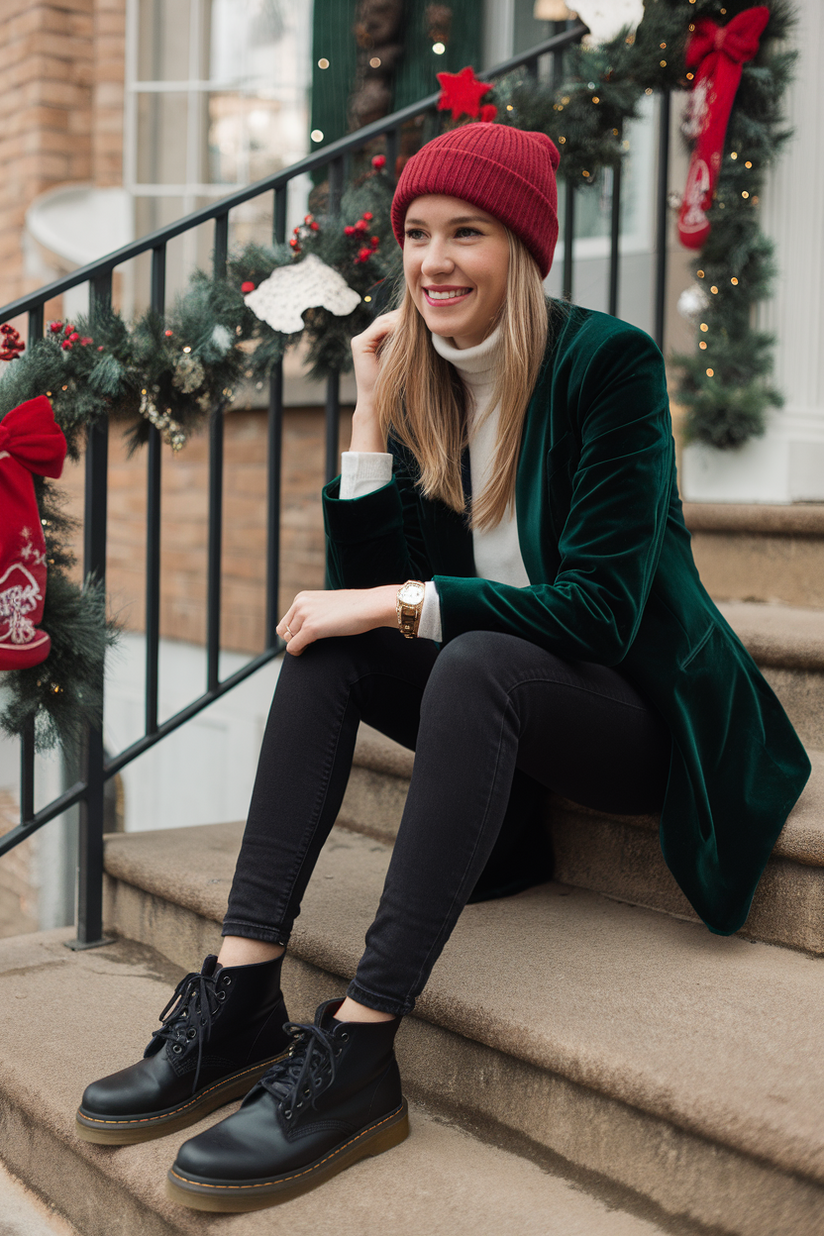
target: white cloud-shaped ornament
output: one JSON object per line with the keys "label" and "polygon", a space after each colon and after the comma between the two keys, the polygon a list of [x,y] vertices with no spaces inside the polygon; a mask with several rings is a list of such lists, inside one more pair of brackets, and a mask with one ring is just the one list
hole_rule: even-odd
{"label": "white cloud-shaped ornament", "polygon": [[336,316],[347,316],[362,302],[360,294],[348,286],[344,278],[315,255],[311,254],[293,265],[279,267],[253,291],[244,296],[244,301],[256,316],[277,331],[288,335],[301,331],[304,326],[302,315],[308,308],[323,307]]}

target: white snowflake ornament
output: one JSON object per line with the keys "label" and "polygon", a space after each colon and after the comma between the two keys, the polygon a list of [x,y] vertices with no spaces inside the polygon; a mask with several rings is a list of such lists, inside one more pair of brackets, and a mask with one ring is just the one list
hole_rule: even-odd
{"label": "white snowflake ornament", "polygon": [[571,7],[580,19],[589,27],[590,31],[587,41],[590,45],[609,42],[616,37],[623,28],[627,26],[634,30],[643,18],[644,12],[643,0],[572,0]]}
{"label": "white snowflake ornament", "polygon": [[708,304],[708,297],[704,289],[699,284],[692,284],[680,294],[677,306],[679,313],[688,320],[695,320],[706,308]]}
{"label": "white snowflake ornament", "polygon": [[362,302],[360,294],[347,285],[343,277],[315,255],[311,254],[294,265],[276,268],[257,288],[244,297],[245,303],[257,316],[278,332],[290,334],[302,331],[304,324],[302,315],[308,308],[323,307],[336,316],[346,316]]}

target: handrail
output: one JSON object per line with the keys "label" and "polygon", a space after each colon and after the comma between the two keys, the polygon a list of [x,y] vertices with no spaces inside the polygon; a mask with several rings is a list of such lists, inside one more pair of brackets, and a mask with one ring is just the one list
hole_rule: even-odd
{"label": "handrail", "polygon": [[[316,170],[338,158],[361,148],[374,138],[383,136],[436,105],[440,92],[436,92],[323,147],[284,169],[197,210],[58,279],[35,292],[22,297],[0,308],[0,320],[5,321],[35,308],[42,303],[149,250],[165,244],[171,239],[206,222],[224,216],[235,207],[267,192],[283,188],[298,175]],[[489,79],[535,61],[544,54],[558,52],[580,40],[589,29],[581,22],[488,70],[477,74],[479,79]]]}

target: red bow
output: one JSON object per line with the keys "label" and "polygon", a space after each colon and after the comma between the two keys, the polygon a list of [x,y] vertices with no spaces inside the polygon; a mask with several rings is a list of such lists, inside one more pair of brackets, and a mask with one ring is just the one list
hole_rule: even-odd
{"label": "red bow", "polygon": [[0,456],[7,454],[28,470],[39,475],[58,478],[61,474],[67,448],[65,436],[55,421],[50,402],[44,395],[22,404],[8,412],[0,423]]}
{"label": "red bow", "polygon": [[770,17],[767,6],[758,6],[739,13],[723,28],[708,18],[699,19],[686,49],[686,61],[689,68],[698,68],[693,85],[692,102],[692,118],[695,140],[679,222],[679,237],[686,247],[701,248],[709,235],[710,227],[706,215],[714,195],[729,117],[741,76],[743,63],[753,58],[759,49],[760,39]]}
{"label": "red bow", "polygon": [[686,66],[691,69],[702,63],[706,57],[713,56],[712,61],[701,69],[705,75],[713,72],[721,52],[739,65],[749,61],[756,55],[759,48],[761,35],[769,19],[769,9],[765,6],[760,6],[740,12],[726,26],[720,27],[709,18],[702,18],[696,21],[695,30],[686,47]]}

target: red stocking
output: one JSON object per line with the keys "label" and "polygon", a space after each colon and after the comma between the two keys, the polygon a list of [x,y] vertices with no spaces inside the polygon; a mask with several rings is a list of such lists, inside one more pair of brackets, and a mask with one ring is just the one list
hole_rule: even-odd
{"label": "red stocking", "polygon": [[42,618],[46,585],[45,542],[36,501],[32,473],[57,479],[61,474],[67,447],[64,435],[55,422],[50,402],[41,395],[8,412],[0,423],[0,628],[0,671],[21,669],[43,662],[50,651],[50,636],[37,627]]}
{"label": "red stocking", "polygon": [[695,31],[687,45],[686,58],[688,69],[698,68],[693,85],[689,133],[695,140],[679,222],[679,238],[686,247],[700,249],[711,231],[706,215],[712,201],[718,176],[729,117],[742,72],[743,63],[752,59],[758,51],[760,38],[770,16],[767,6],[758,6],[739,13],[725,27],[720,27],[707,17],[695,22]]}

